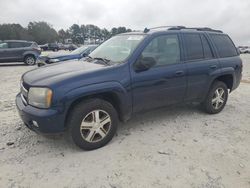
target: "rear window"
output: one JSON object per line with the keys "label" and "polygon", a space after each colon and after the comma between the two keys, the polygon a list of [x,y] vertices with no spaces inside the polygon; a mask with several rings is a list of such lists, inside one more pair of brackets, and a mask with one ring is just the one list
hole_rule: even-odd
{"label": "rear window", "polygon": [[186,56],[187,60],[192,60],[203,59],[203,51],[202,42],[199,34],[183,34],[184,39],[186,47]]}
{"label": "rear window", "polygon": [[238,54],[236,48],[233,43],[231,39],[226,35],[211,34],[210,37],[211,35],[212,40],[216,47],[220,57],[222,58],[227,57],[237,56]]}

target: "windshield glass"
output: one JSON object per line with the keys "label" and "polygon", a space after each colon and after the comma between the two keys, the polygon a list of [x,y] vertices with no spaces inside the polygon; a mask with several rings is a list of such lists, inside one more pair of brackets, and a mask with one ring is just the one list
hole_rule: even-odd
{"label": "windshield glass", "polygon": [[89,46],[84,46],[80,47],[72,51],[71,54],[80,54],[85,51],[88,47]]}
{"label": "windshield glass", "polygon": [[105,42],[95,49],[89,56],[92,58],[101,58],[109,60],[113,62],[118,62],[118,63],[123,61],[126,60],[140,42],[144,37],[144,35],[122,35],[118,36],[115,36]]}

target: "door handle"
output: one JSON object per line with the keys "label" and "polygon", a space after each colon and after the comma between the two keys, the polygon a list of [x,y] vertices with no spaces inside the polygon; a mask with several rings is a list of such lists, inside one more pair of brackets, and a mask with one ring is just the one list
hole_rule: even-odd
{"label": "door handle", "polygon": [[212,65],[211,64],[210,69],[216,69],[217,67],[217,65]]}
{"label": "door handle", "polygon": [[176,76],[180,76],[184,75],[184,71],[176,71],[175,74]]}

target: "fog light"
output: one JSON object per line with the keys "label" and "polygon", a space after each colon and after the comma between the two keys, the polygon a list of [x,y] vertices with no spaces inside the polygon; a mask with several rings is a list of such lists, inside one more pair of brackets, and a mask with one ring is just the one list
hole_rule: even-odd
{"label": "fog light", "polygon": [[38,128],[39,126],[37,122],[36,121],[32,121],[32,124],[36,127]]}

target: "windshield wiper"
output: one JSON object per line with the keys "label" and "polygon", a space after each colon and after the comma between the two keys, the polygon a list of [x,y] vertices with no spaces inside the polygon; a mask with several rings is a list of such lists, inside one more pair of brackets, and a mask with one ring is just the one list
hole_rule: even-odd
{"label": "windshield wiper", "polygon": [[110,65],[110,62],[111,60],[104,58],[98,57],[93,58],[91,59],[99,60],[103,62],[107,65]]}
{"label": "windshield wiper", "polygon": [[100,61],[104,63],[106,65],[112,65],[110,64],[111,60],[104,58],[98,57],[94,57],[94,58],[88,55],[87,58],[93,60],[100,60],[97,62],[101,62]]}

